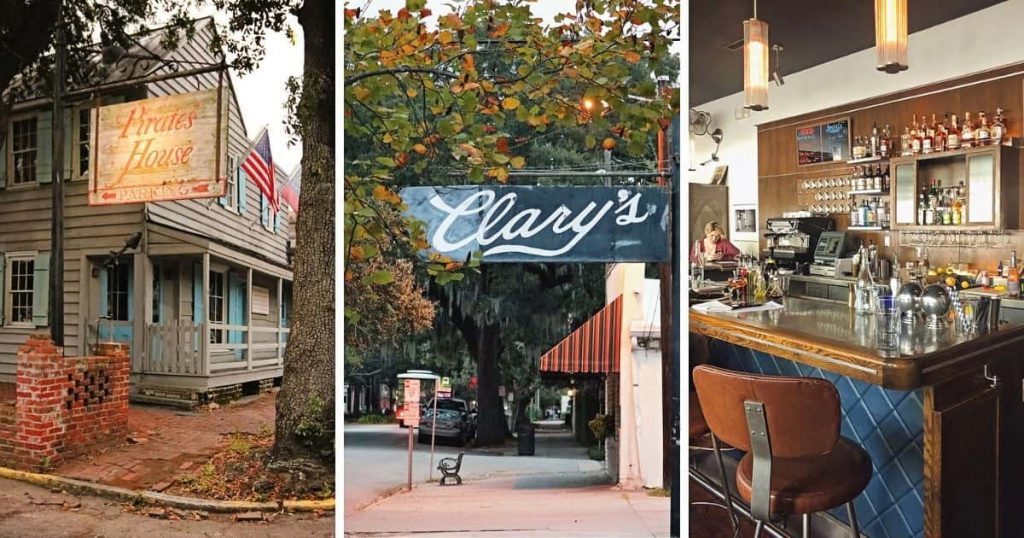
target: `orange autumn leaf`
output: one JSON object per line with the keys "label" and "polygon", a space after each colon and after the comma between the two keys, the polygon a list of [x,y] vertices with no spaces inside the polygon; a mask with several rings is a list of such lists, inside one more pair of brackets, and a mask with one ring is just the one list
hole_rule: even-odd
{"label": "orange autumn leaf", "polygon": [[469,54],[464,56],[462,60],[463,67],[464,71],[469,72],[475,71],[475,62],[473,54]]}
{"label": "orange autumn leaf", "polygon": [[424,8],[419,11],[420,18],[424,18],[428,17],[432,14],[431,10],[427,8]]}
{"label": "orange autumn leaf", "polygon": [[403,8],[399,10],[397,17],[400,21],[408,20],[411,16],[410,12],[405,8]]}
{"label": "orange autumn leaf", "polygon": [[498,25],[491,33],[491,37],[498,38],[502,37],[507,34],[510,28],[510,23],[505,22]]}
{"label": "orange autumn leaf", "polygon": [[624,54],[624,59],[628,62],[634,64],[638,63],[641,59],[641,56],[637,52],[633,51],[626,51]]}
{"label": "orange autumn leaf", "polygon": [[462,262],[450,262],[445,265],[445,269],[449,271],[457,270],[458,269],[462,267]]}
{"label": "orange autumn leaf", "polygon": [[421,144],[418,143],[413,146],[413,151],[421,155],[423,155],[427,153],[427,149],[425,145]]}
{"label": "orange autumn leaf", "polygon": [[444,17],[445,23],[449,26],[456,29],[460,29],[464,26],[462,20],[456,13],[450,13]]}
{"label": "orange autumn leaf", "polygon": [[496,144],[496,148],[498,152],[504,153],[508,153],[509,149],[509,141],[507,137],[502,137],[497,140]]}

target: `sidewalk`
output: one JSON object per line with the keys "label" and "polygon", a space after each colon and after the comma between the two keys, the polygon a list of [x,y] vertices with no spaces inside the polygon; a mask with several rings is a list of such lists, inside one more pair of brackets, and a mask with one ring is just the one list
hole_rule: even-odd
{"label": "sidewalk", "polygon": [[669,536],[670,500],[666,497],[651,497],[644,491],[623,491],[612,485],[604,472],[495,478],[468,482],[461,486],[421,485],[411,492],[394,495],[345,518],[344,527],[346,536],[410,535],[423,536],[470,536],[485,533],[489,537],[540,537],[593,536],[612,537]]}
{"label": "sidewalk", "polygon": [[57,475],[136,490],[147,489],[162,491],[169,487],[172,477],[203,463],[218,450],[226,434],[237,432],[257,432],[261,427],[273,428],[275,413],[275,394],[266,394],[252,400],[245,400],[210,411],[185,412],[178,410],[150,406],[132,405],[129,410],[129,435],[134,442],[122,445],[98,454],[85,455],[68,461],[53,472]]}

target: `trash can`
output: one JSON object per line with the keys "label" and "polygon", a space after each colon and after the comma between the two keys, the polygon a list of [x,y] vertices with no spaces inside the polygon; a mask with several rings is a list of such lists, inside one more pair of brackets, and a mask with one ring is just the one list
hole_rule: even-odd
{"label": "trash can", "polygon": [[528,423],[519,425],[517,432],[518,436],[518,455],[534,455],[535,451],[535,430],[533,424]]}

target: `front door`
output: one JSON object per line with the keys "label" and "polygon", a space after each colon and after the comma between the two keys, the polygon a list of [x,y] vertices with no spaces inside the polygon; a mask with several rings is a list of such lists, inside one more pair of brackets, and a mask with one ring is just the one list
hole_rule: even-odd
{"label": "front door", "polygon": [[97,299],[97,304],[99,316],[98,327],[99,342],[115,342],[132,344],[133,328],[132,324],[133,316],[132,308],[133,304],[133,261],[129,258],[122,258],[115,263],[99,266],[99,291]]}

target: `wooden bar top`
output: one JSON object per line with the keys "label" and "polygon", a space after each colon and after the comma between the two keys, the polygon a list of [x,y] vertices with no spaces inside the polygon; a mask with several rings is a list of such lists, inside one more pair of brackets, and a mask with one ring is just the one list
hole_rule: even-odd
{"label": "wooden bar top", "polygon": [[923,322],[913,326],[901,323],[900,350],[885,351],[875,348],[875,317],[858,315],[845,304],[788,297],[784,301],[785,309],[769,311],[742,311],[715,313],[703,313],[690,309],[690,331],[717,339],[892,389],[912,390],[976,371],[995,358],[1024,349],[1024,324],[1002,324],[999,329],[968,336],[963,335],[950,324],[946,329],[935,330],[926,328]]}

